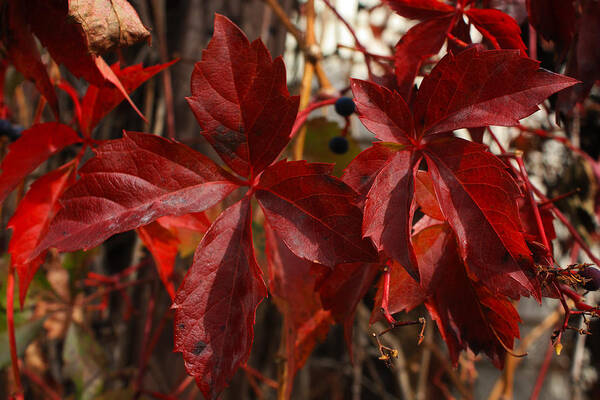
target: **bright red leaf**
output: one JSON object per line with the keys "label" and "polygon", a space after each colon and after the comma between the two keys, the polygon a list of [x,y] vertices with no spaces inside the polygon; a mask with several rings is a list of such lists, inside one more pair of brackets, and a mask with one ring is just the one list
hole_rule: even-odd
{"label": "bright red leaf", "polygon": [[167,229],[155,221],[142,227],[137,228],[137,232],[144,245],[151,253],[156,265],[159,276],[171,298],[174,299],[175,295],[175,288],[173,280],[173,276],[174,266],[178,250],[179,241],[177,237]]}
{"label": "bright red leaf", "polygon": [[[115,85],[106,85],[98,86],[91,84],[88,88],[81,102],[83,119],[82,124],[82,129],[89,134],[92,129],[96,126],[103,117],[124,100],[124,95]],[[145,68],[138,64],[121,69],[119,63],[115,63],[111,68],[115,75],[119,80],[127,93],[131,93],[143,83],[151,78],[159,72],[177,62],[175,60],[168,63],[155,65]]]}
{"label": "bright red leaf", "polygon": [[11,265],[16,268],[19,279],[19,295],[21,306],[23,307],[28,287],[39,266],[44,262],[45,252],[29,261],[32,252],[40,242],[46,232],[51,220],[59,209],[58,199],[63,192],[75,182],[76,163],[71,162],[47,174],[36,180],[20,202],[14,214],[7,224],[7,228],[12,229],[12,234],[8,249],[11,256]]}
{"label": "bright red leaf", "polygon": [[310,164],[303,161],[286,162],[281,161],[268,168],[261,176],[255,194],[268,222],[278,236],[296,255],[305,259],[328,266],[348,262],[373,260],[374,251],[368,241],[362,239],[360,231],[362,216],[359,208],[354,205],[357,195],[350,187],[331,175],[332,166],[328,164]]}
{"label": "bright red leaf", "polygon": [[129,132],[121,139],[108,141],[96,149],[96,155],[80,169],[81,179],[60,199],[63,207],[51,224],[48,234],[38,249],[38,253],[48,247],[56,247],[61,251],[91,248],[99,244],[111,235],[145,225],[164,215],[181,215],[205,210],[220,201],[238,186],[234,178],[206,157],[186,146],[154,135]]}
{"label": "bright red leaf", "polygon": [[45,123],[37,124],[28,129],[23,131],[21,137],[16,141],[10,145],[8,153],[2,161],[0,168],[2,172],[0,176],[0,203],[3,202],[10,193],[24,178],[52,155],[69,145],[81,142],[81,139],[74,130],[67,126],[59,123],[51,122]]}
{"label": "bright red leaf", "polygon": [[202,61],[196,64],[192,77],[192,96],[187,98],[205,137],[210,142],[224,162],[236,172],[244,177],[256,175],[274,161],[289,141],[288,136],[294,122],[298,106],[298,97],[289,95],[286,83],[285,65],[280,57],[273,60],[263,43],[259,40],[250,43],[242,31],[226,17],[216,14],[214,35],[203,55]]}
{"label": "bright red leaf", "polygon": [[175,310],[175,350],[183,353],[186,369],[195,378],[206,399],[214,399],[221,392],[240,365],[246,362],[249,356],[253,338],[253,329],[256,307],[267,294],[260,269],[255,261],[250,228],[251,214],[249,197],[245,197],[233,206],[224,211],[207,232],[199,246],[194,257],[194,262],[176,296],[173,306]]}
{"label": "bright red leaf", "polygon": [[513,18],[507,14],[499,10],[493,9],[485,9],[469,8],[465,13],[469,19],[486,40],[490,42],[495,49],[517,49],[521,51],[521,55],[526,56],[527,49],[521,38],[521,31],[519,26]]}
{"label": "bright red leaf", "polygon": [[426,171],[417,171],[415,182],[415,199],[418,205],[420,206],[423,213],[437,220],[443,220],[445,219],[443,214],[439,207],[439,203],[435,194],[433,182],[430,175]]}

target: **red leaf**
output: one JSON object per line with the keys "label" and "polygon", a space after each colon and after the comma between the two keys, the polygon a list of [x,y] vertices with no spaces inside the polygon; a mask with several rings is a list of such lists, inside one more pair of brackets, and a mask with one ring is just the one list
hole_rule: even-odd
{"label": "red leaf", "polygon": [[80,138],[74,130],[67,126],[59,123],[51,122],[47,123],[37,124],[28,129],[23,131],[21,137],[9,146],[9,152],[0,165],[2,172],[0,176],[0,204],[4,201],[8,195],[18,184],[24,178],[52,155],[67,146],[72,144],[81,142]]}
{"label": "red leaf", "polygon": [[365,199],[377,175],[380,171],[387,163],[389,158],[396,154],[397,150],[388,144],[375,142],[373,146],[361,152],[346,168],[342,177],[343,181],[352,188],[360,195],[362,199]]}
{"label": "red leaf", "polygon": [[[518,323],[520,319],[512,304],[506,298],[495,296],[486,288],[470,280],[456,249],[456,242],[448,225],[439,223],[430,226],[412,237],[419,263],[421,282],[421,287],[397,264],[392,265],[390,280],[389,310],[392,314],[413,309],[424,301],[448,346],[452,361],[457,364],[459,351],[469,348],[476,353],[483,351],[489,356],[497,367],[502,368],[506,353],[506,348],[512,348],[515,338],[519,337]],[[382,291],[381,286],[376,295],[374,311],[371,318],[374,322],[380,316],[379,307],[381,303]]]}
{"label": "red leaf", "polygon": [[53,221],[47,236],[38,248],[38,253],[49,247],[57,247],[61,252],[94,247],[112,235],[145,225],[162,216],[169,215],[181,215],[205,210],[220,201],[238,186],[234,178],[201,154],[182,144],[149,134],[128,132],[122,139],[108,141],[96,149],[97,156],[88,161],[80,170],[81,179],[60,199],[63,207]]}
{"label": "red leaf", "polygon": [[480,145],[457,138],[429,143],[425,154],[440,208],[457,236],[461,256],[474,276],[495,292],[515,298],[530,294],[539,299],[540,295],[539,284],[532,273],[532,261],[530,252],[523,237],[516,200],[520,195],[519,189],[502,162]]}
{"label": "red leaf", "polygon": [[175,289],[173,281],[173,276],[174,266],[178,250],[179,241],[177,237],[167,229],[162,226],[157,222],[152,223],[142,227],[137,228],[137,232],[144,245],[151,253],[156,265],[159,276],[171,298],[173,300],[175,296]]}
{"label": "red leaf", "polygon": [[583,2],[583,8],[581,17],[578,21],[578,29],[575,43],[572,46],[567,63],[567,68],[565,74],[572,76],[584,82],[560,93],[557,104],[557,109],[563,113],[570,115],[575,104],[583,101],[588,95],[595,82],[600,79],[600,52],[595,44],[600,40],[600,5],[596,1],[587,1]]}
{"label": "red leaf", "polygon": [[171,215],[162,217],[157,220],[158,223],[169,230],[173,230],[181,228],[185,229],[199,232],[204,233],[207,231],[211,224],[210,222],[204,213],[192,213],[179,216],[171,216]]}
{"label": "red leaf", "polygon": [[530,24],[539,32],[544,39],[554,42],[562,59],[568,50],[577,28],[576,23],[576,12],[573,0],[527,0],[527,7]]}
{"label": "red leaf", "polygon": [[[266,253],[269,263],[269,288],[277,306],[284,318],[283,334],[286,341],[286,357],[287,379],[292,383],[296,373],[304,364],[317,342],[324,339],[332,322],[330,312],[323,310],[318,292],[315,291],[315,277],[311,273],[312,262],[300,258],[293,254],[277,236],[269,225],[265,223],[266,247]],[[292,385],[288,384],[286,388],[286,399],[291,395]]]}
{"label": "red leaf", "polygon": [[505,298],[494,295],[485,287],[470,280],[457,251],[456,243],[447,224],[432,226],[413,238],[421,269],[422,283],[428,296],[426,305],[430,313],[435,320],[447,344],[454,364],[458,362],[458,353],[468,347],[476,353],[484,351],[498,368],[502,368],[506,354],[505,348],[512,348],[515,338],[519,337],[519,315],[510,302]]}
{"label": "red leaf", "polygon": [[455,11],[455,8],[439,0],[384,0],[384,2],[400,15],[409,19],[419,19],[419,20],[437,17]]}
{"label": "red leaf", "polygon": [[58,100],[45,66],[41,61],[35,40],[30,30],[25,21],[23,14],[23,6],[24,2],[9,1],[7,5],[8,9],[8,27],[4,43],[10,60],[18,71],[22,73],[26,78],[32,80],[35,84],[37,89],[44,97],[48,102],[57,118],[59,113],[58,106]]}
{"label": "red leaf", "polygon": [[215,399],[232,377],[239,366],[247,361],[252,344],[254,319],[257,306],[267,294],[260,269],[255,261],[250,228],[251,214],[249,197],[245,197],[227,210],[216,220],[204,237],[195,254],[193,264],[176,295],[173,307],[175,311],[175,351],[182,352],[188,373],[196,378],[198,384],[205,397],[209,399]]}
{"label": "red leaf", "polygon": [[383,141],[393,142],[403,144],[410,144],[410,138],[415,137],[411,113],[405,101],[397,92],[393,92],[383,87],[371,82],[354,79],[351,79],[351,86],[357,109],[357,113],[362,123],[379,139]]}
{"label": "red leaf", "polygon": [[[393,314],[403,311],[410,311],[424,302],[427,296],[425,292],[416,280],[409,275],[405,268],[393,261],[388,267],[390,270],[390,288],[388,306],[388,311]],[[370,323],[373,323],[382,318],[381,308],[383,293],[383,276],[378,285],[378,289],[375,298],[375,305],[371,316]]]}
{"label": "red leaf", "polygon": [[419,279],[416,259],[411,242],[411,229],[414,210],[413,200],[415,175],[421,158],[414,156],[412,152],[402,151],[396,153],[379,172],[368,194],[364,209],[363,230],[363,235],[371,238],[375,246],[379,251],[383,251],[397,261],[417,280]]}
{"label": "red leaf", "polygon": [[336,320],[343,325],[346,343],[352,358],[352,331],[355,312],[357,306],[372,285],[373,281],[379,270],[380,264],[363,263],[337,264],[334,269],[321,280],[319,291],[324,308],[330,310]]}
{"label": "red leaf", "polygon": [[482,51],[476,48],[470,48],[456,55],[448,54],[437,65],[421,85],[417,97],[414,114],[415,124],[420,127],[420,135],[427,135],[459,129],[495,125],[508,126],[517,124],[519,120],[538,110],[537,105],[553,93],[577,83],[574,79],[540,69],[537,61],[522,57],[516,51],[502,50]]}
{"label": "red leaf", "polygon": [[15,212],[6,226],[13,231],[8,250],[11,255],[11,265],[16,268],[19,278],[19,295],[21,307],[23,307],[28,287],[39,266],[43,263],[45,256],[44,252],[29,262],[30,255],[40,242],[48,227],[51,220],[59,209],[58,199],[65,190],[75,182],[76,163],[71,162],[43,176],[34,182],[19,204]]}
{"label": "red leaf", "polygon": [[357,196],[355,192],[340,180],[330,175],[333,166],[326,164],[310,164],[303,161],[280,161],[265,170],[261,176],[256,191],[256,197],[271,227],[291,251],[301,258],[328,266],[333,266],[340,263],[372,260],[375,255],[369,241],[362,239],[360,231],[362,216],[360,210],[354,203]]}
{"label": "red leaf", "polygon": [[418,205],[420,206],[423,213],[435,219],[443,221],[445,219],[443,214],[439,207],[439,203],[436,197],[433,182],[430,175],[425,171],[417,171],[415,183],[415,199]]}
{"label": "red leaf", "polygon": [[[98,124],[101,119],[120,103],[124,100],[123,94],[116,86],[97,86],[90,84],[82,101],[82,110],[83,120],[81,125],[83,130],[88,133]],[[174,64],[177,60],[168,63],[155,65],[144,68],[139,64],[121,69],[119,63],[112,64],[111,68],[115,75],[119,79],[127,93],[131,93],[143,83],[164,69],[169,67]]]}
{"label": "red leaf", "polygon": [[494,48],[513,49],[517,49],[521,51],[521,55],[527,57],[527,48],[523,42],[521,36],[521,30],[516,21],[509,15],[499,10],[493,9],[484,9],[470,8],[465,13],[485,39],[491,42]]}
{"label": "red leaf", "polygon": [[216,15],[215,22],[214,35],[203,55],[202,61],[196,64],[192,77],[192,96],[187,99],[202,129],[202,133],[215,149],[220,156],[234,171],[243,176],[255,176],[274,161],[289,141],[289,135],[296,116],[298,105],[298,97],[289,95],[286,84],[285,65],[280,57],[273,61],[267,49],[260,40],[250,43],[242,31],[224,16]]}
{"label": "red leaf", "polygon": [[414,26],[402,37],[395,47],[394,60],[395,58],[395,70],[399,88],[399,92],[405,99],[409,99],[409,94],[413,86],[415,78],[419,73],[422,63],[432,56],[438,53],[446,40],[446,36],[453,26],[456,19],[455,15],[449,15],[431,19]]}

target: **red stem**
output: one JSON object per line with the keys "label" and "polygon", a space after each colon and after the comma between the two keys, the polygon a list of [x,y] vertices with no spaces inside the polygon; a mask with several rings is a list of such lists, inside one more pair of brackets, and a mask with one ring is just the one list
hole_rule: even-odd
{"label": "red stem", "polygon": [[537,378],[535,384],[530,400],[537,400],[547,374],[554,350],[554,348],[551,341],[548,344],[543,362]]}
{"label": "red stem", "polygon": [[396,323],[396,321],[390,313],[389,310],[389,302],[390,282],[391,276],[390,267],[389,265],[385,267],[383,274],[383,292],[382,297],[381,310],[385,318],[390,325],[394,326]]}
{"label": "red stem", "polygon": [[334,104],[337,100],[337,98],[332,98],[323,100],[310,103],[308,106],[298,113],[290,134],[290,140],[295,136],[302,126],[306,121],[310,113],[316,109],[329,105]]}
{"label": "red stem", "polygon": [[528,199],[532,208],[543,244],[546,248],[547,253],[551,256],[550,251],[551,247],[547,238],[538,205],[535,200],[533,196],[533,192],[532,185],[528,177],[527,171],[526,171],[522,157],[518,156],[516,158],[521,174],[526,186]]}
{"label": "red stem", "polygon": [[355,32],[351,25],[340,15],[332,4],[327,0],[322,0],[326,5],[345,26],[353,37],[357,49],[363,53],[365,57],[365,62],[368,72],[369,79],[373,80],[373,75],[370,64],[371,58],[370,54],[366,50],[365,46],[362,45]]}
{"label": "red stem", "polygon": [[530,23],[529,26],[529,54],[530,58],[537,60],[537,34],[535,29]]}
{"label": "red stem", "polygon": [[136,390],[137,392],[135,398],[139,398],[142,388],[142,382],[146,369],[147,364],[151,353],[148,348],[148,339],[150,336],[152,328],[152,323],[155,305],[154,285],[152,285],[152,289],[151,291],[147,309],[143,335],[142,339],[140,357],[137,376],[135,384]]}
{"label": "red stem", "polygon": [[[565,226],[573,237],[579,244],[581,248],[590,258],[594,264],[600,266],[600,260],[592,253],[590,248],[572,225],[564,215],[554,204],[550,202],[548,204],[555,215]],[[549,199],[545,196],[537,189],[532,185],[532,188],[537,196],[544,202],[548,202]]]}
{"label": "red stem", "polygon": [[6,294],[7,308],[7,325],[9,338],[9,342],[12,366],[15,383],[17,391],[14,398],[18,400],[23,400],[23,389],[20,376],[15,334],[14,317],[14,278],[15,270],[13,267],[9,267],[9,271],[7,281],[7,290]]}
{"label": "red stem", "polygon": [[248,374],[255,377],[274,389],[278,389],[278,383],[275,381],[269,378],[264,376],[261,372],[253,368],[246,364],[245,363],[242,367]]}
{"label": "red stem", "polygon": [[51,400],[60,400],[61,396],[49,386],[38,376],[32,372],[23,367],[22,372],[27,378],[35,383],[42,389],[44,393],[44,397]]}

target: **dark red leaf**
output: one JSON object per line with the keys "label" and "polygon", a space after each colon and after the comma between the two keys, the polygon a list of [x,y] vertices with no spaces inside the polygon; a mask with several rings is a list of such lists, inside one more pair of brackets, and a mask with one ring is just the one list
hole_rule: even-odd
{"label": "dark red leaf", "polygon": [[[92,84],[88,87],[85,95],[82,100],[82,110],[83,120],[81,125],[83,130],[88,133],[96,126],[101,119],[120,103],[125,99],[122,92],[115,86],[104,85],[99,87]],[[177,61],[175,60],[168,63],[156,65],[144,68],[139,64],[121,69],[119,63],[116,63],[110,67],[118,79],[119,79],[127,93],[131,93],[143,83],[164,69],[169,67]]]}
{"label": "dark red leaf", "polygon": [[428,20],[411,28],[401,39],[396,45],[394,54],[395,64],[395,71],[398,83],[399,92],[405,99],[409,99],[409,94],[413,86],[415,78],[419,73],[422,64],[429,58],[438,53],[446,40],[446,36],[454,24],[456,17],[452,14]]}
{"label": "dark red leaf", "polygon": [[71,162],[43,176],[34,182],[19,204],[6,227],[13,230],[8,250],[11,255],[11,265],[16,268],[19,279],[19,295],[21,307],[23,307],[28,287],[39,266],[43,263],[45,256],[44,252],[29,262],[30,255],[40,242],[46,232],[51,220],[59,209],[58,199],[63,192],[75,182],[76,163]]}
{"label": "dark red leaf", "polygon": [[354,79],[351,79],[351,85],[352,91],[354,96],[358,115],[364,125],[379,139],[383,141],[393,142],[403,144],[410,144],[409,138],[414,137],[414,130],[410,111],[405,101],[397,92],[393,92],[383,87],[371,82]]}
{"label": "dark red leaf", "polygon": [[[403,311],[409,311],[424,302],[448,346],[452,363],[457,364],[459,352],[468,348],[476,352],[485,352],[497,367],[502,368],[506,353],[506,348],[512,348],[515,338],[519,338],[519,326],[520,318],[511,303],[504,297],[495,296],[486,288],[470,279],[457,251],[456,242],[448,225],[439,223],[430,226],[414,236],[413,241],[419,263],[421,282],[421,287],[397,264],[392,265],[390,281],[389,310],[392,314]],[[372,322],[380,317],[379,308],[381,304],[382,291],[381,284],[375,300]]]}
{"label": "dark red leaf", "polygon": [[22,132],[21,137],[9,146],[9,151],[0,165],[2,172],[0,176],[0,204],[4,201],[8,195],[24,178],[52,155],[67,146],[72,144],[81,142],[80,138],[74,130],[67,126],[59,123],[52,122],[48,123],[36,124],[30,128]]}
{"label": "dark red leaf", "polygon": [[373,145],[362,152],[345,168],[342,180],[357,192],[361,196],[361,200],[365,200],[368,193],[377,175],[380,171],[387,163],[390,158],[399,150],[393,144],[385,143],[374,143]]}
{"label": "dark red leaf", "polygon": [[480,145],[456,138],[429,143],[425,154],[439,204],[444,216],[456,234],[461,256],[473,274],[494,292],[516,298],[522,295],[532,295],[539,300],[540,296],[539,284],[532,273],[533,264],[530,251],[525,242],[519,216],[516,200],[520,195],[518,187],[502,162]]}
{"label": "dark red leaf", "polygon": [[439,0],[384,0],[384,2],[400,15],[409,19],[419,19],[419,20],[437,17],[449,13],[454,12],[455,8]]}
{"label": "dark red leaf", "polygon": [[96,149],[97,156],[88,161],[80,170],[81,179],[60,199],[63,206],[52,223],[47,236],[39,247],[38,252],[49,247],[57,247],[61,252],[94,247],[112,235],[146,225],[164,215],[179,215],[202,211],[219,202],[238,186],[234,178],[201,154],[182,144],[149,134],[128,132],[122,139],[108,141]]}
{"label": "dark red leaf", "polygon": [[356,308],[371,286],[379,270],[380,264],[362,263],[351,263],[349,264],[339,264],[328,274],[320,281],[319,291],[324,308],[330,310],[337,322],[341,323],[344,328],[344,334],[346,342],[352,358],[352,330]]}
{"label": "dark red leaf", "polygon": [[204,52],[202,60],[196,64],[192,77],[191,88],[192,96],[187,99],[202,129],[202,133],[215,149],[224,162],[239,174],[245,177],[250,175],[255,176],[274,161],[289,141],[289,135],[296,116],[298,105],[298,97],[289,95],[286,84],[285,65],[280,57],[273,60],[263,43],[259,40],[250,43],[242,31],[226,17],[217,14],[215,20],[214,35]]}
{"label": "dark red leaf", "polygon": [[[269,289],[279,310],[284,318],[283,329],[286,345],[286,359],[287,377],[292,383],[296,373],[304,364],[317,342],[324,339],[332,322],[331,313],[323,309],[319,295],[315,288],[315,276],[311,274],[311,262],[300,258],[293,254],[277,236],[269,225],[265,223],[266,247],[266,253],[269,264]],[[286,388],[286,399],[291,395],[292,384],[288,384]]]}
{"label": "dark red leaf", "polygon": [[255,261],[250,226],[251,219],[250,198],[246,197],[227,210],[216,220],[204,237],[195,254],[193,264],[176,295],[173,307],[175,311],[175,351],[182,352],[187,372],[196,378],[196,382],[207,399],[215,399],[232,377],[239,366],[247,361],[253,340],[253,329],[256,307],[267,294],[260,269]]}
{"label": "dark red leaf", "polygon": [[576,23],[576,14],[574,0],[527,0],[527,7],[530,23],[542,37],[549,41],[554,42],[562,60],[568,50],[577,28]]}
{"label": "dark red leaf", "polygon": [[32,80],[35,84],[37,89],[44,97],[48,102],[57,118],[59,113],[58,106],[58,100],[45,66],[42,62],[37,47],[35,40],[27,24],[23,15],[25,3],[13,0],[8,2],[7,6],[8,8],[8,28],[2,38],[10,60],[17,70],[22,73],[25,78]]}
{"label": "dark red leaf", "polygon": [[372,247],[367,240],[362,239],[360,229],[363,214],[355,204],[357,197],[356,193],[342,181],[330,175],[333,166],[326,164],[310,164],[303,161],[281,161],[266,169],[261,176],[256,191],[256,196],[271,227],[291,251],[301,258],[328,266],[348,262],[372,260],[375,255]]}
{"label": "dark red leaf", "polygon": [[596,82],[600,77],[600,52],[596,44],[600,39],[600,3],[590,0],[583,2],[583,8],[581,17],[578,22],[578,28],[576,40],[568,57],[567,68],[565,74],[572,76],[582,81],[582,83],[560,93],[557,104],[557,109],[563,113],[570,115],[575,104],[581,102],[588,96],[591,89]]}
{"label": "dark red leaf", "polygon": [[520,27],[512,17],[502,11],[494,9],[484,9],[470,8],[465,12],[469,19],[486,40],[488,40],[495,48],[510,49],[516,49],[521,51],[521,55],[527,56],[527,48],[522,40]]}
{"label": "dark red leaf", "polygon": [[483,139],[485,132],[486,128],[484,127],[477,127],[475,128],[469,128],[468,131],[472,141],[476,143],[482,144],[483,143]]}
{"label": "dark red leaf", "polygon": [[173,276],[174,266],[178,250],[179,241],[177,237],[162,225],[155,221],[145,226],[137,228],[137,232],[144,245],[151,253],[156,265],[159,276],[171,298],[173,300],[175,296],[175,288],[173,280]]}
{"label": "dark red leaf", "polygon": [[420,158],[407,151],[402,151],[395,154],[380,171],[375,179],[365,202],[363,224],[363,236],[371,238],[376,248],[392,257],[402,265],[414,279],[419,280],[416,258],[411,243],[411,230],[414,211],[414,200],[415,176]]}
{"label": "dark red leaf", "polygon": [[476,353],[485,352],[498,368],[502,368],[507,350],[513,347],[514,339],[519,337],[519,316],[509,300],[504,297],[495,295],[485,287],[472,281],[468,276],[457,250],[456,243],[449,228],[445,225],[435,225],[423,231],[413,239],[419,260],[419,266],[423,268],[420,272],[423,277],[422,284],[427,284],[425,290],[428,295],[426,306],[437,324],[448,347],[452,361],[456,365],[460,351],[469,348]]}
{"label": "dark red leaf", "polygon": [[537,105],[553,93],[575,84],[577,80],[540,69],[537,61],[521,57],[517,51],[501,50],[482,51],[475,47],[455,55],[449,54],[442,59],[420,86],[415,106],[415,124],[421,135],[430,135],[462,128],[468,128],[492,125],[508,126],[517,124],[519,120],[538,110]]}

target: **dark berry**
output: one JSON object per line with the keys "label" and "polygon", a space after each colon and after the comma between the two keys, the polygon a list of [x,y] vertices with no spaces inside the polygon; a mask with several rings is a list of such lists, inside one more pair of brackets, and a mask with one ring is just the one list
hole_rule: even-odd
{"label": "dark berry", "polygon": [[349,116],[355,112],[355,104],[353,100],[351,98],[347,97],[340,97],[335,103],[335,109],[338,114],[345,117]]}
{"label": "dark berry", "polygon": [[348,150],[349,146],[348,142],[346,138],[341,136],[337,136],[332,138],[329,143],[329,147],[332,152],[338,154],[345,154]]}
{"label": "dark berry", "polygon": [[23,132],[23,127],[19,125],[14,125],[9,121],[4,119],[0,119],[0,136],[5,136],[11,141],[16,141],[21,135],[22,130]]}
{"label": "dark berry", "polygon": [[588,266],[582,268],[579,272],[580,276],[585,279],[585,283],[583,285],[584,289],[591,291],[597,291],[600,287],[600,270],[594,267]]}

